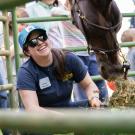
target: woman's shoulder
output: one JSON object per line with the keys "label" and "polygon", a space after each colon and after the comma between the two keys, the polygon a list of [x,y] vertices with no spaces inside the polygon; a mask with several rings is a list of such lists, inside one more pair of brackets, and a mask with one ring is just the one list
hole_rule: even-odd
{"label": "woman's shoulder", "polygon": [[65,56],[66,62],[70,62],[70,63],[74,62],[75,64],[76,61],[80,61],[80,59],[77,55],[72,52],[67,52]]}
{"label": "woman's shoulder", "polygon": [[26,60],[20,67],[20,70],[25,71],[23,70],[31,72],[32,70],[32,73],[34,69],[35,71],[36,67],[31,59]]}
{"label": "woman's shoulder", "polygon": [[69,52],[67,51],[65,56],[67,57],[65,58],[73,58],[77,57],[73,52]]}

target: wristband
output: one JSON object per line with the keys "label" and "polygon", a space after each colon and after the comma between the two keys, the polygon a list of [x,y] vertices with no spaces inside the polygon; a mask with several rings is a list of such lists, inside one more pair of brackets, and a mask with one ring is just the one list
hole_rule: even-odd
{"label": "wristband", "polygon": [[99,100],[99,90],[94,90],[93,93],[92,97],[89,98],[90,102],[95,98],[98,98]]}
{"label": "wristband", "polygon": [[99,90],[94,90],[93,93],[94,93],[93,96],[94,98],[94,96],[99,98]]}

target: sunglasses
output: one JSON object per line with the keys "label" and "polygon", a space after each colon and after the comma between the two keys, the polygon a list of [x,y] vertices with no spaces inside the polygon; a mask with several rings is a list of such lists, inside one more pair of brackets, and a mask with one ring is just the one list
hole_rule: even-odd
{"label": "sunglasses", "polygon": [[47,40],[49,38],[45,35],[39,35],[39,36],[30,40],[26,43],[27,45],[28,46],[33,47],[33,48],[37,46],[39,44],[38,41],[42,41],[43,42]]}

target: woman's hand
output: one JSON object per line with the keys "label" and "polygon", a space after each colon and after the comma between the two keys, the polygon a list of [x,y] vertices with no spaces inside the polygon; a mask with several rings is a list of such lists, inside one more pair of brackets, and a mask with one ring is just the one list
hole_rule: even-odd
{"label": "woman's hand", "polygon": [[101,106],[101,102],[98,97],[93,97],[89,100],[89,105],[90,103],[91,107],[94,107],[99,108]]}
{"label": "woman's hand", "polygon": [[81,86],[85,91],[89,101],[89,103],[91,106],[92,107],[100,107],[101,105],[101,101],[99,99],[99,89],[98,88],[91,78],[88,72],[87,72],[86,76],[84,78],[80,83]]}

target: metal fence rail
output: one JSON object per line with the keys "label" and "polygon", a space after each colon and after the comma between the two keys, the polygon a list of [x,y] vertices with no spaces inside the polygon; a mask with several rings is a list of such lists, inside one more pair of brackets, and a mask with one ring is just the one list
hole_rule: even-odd
{"label": "metal fence rail", "polygon": [[83,135],[88,135],[91,133],[108,133],[106,134],[113,133],[135,133],[135,127],[134,129],[135,121],[135,110],[126,110],[122,111],[118,110],[96,110],[89,110],[83,109],[77,110],[73,110],[69,109],[71,110],[57,110],[59,111],[65,114],[63,115],[54,115],[51,113],[39,113],[28,113],[24,112],[8,111],[0,111],[0,127],[2,128],[6,128],[17,129],[23,131],[36,132],[40,132],[47,133],[45,132],[52,133],[64,133],[73,132],[75,131],[82,134]]}
{"label": "metal fence rail", "polygon": [[[23,18],[19,18],[17,19],[17,23],[30,23],[41,22],[56,21],[62,21],[71,20],[71,17],[63,16],[58,16],[56,17],[37,17],[39,18],[35,17]],[[122,16],[125,17],[131,17],[135,16],[135,13],[122,13]]]}

